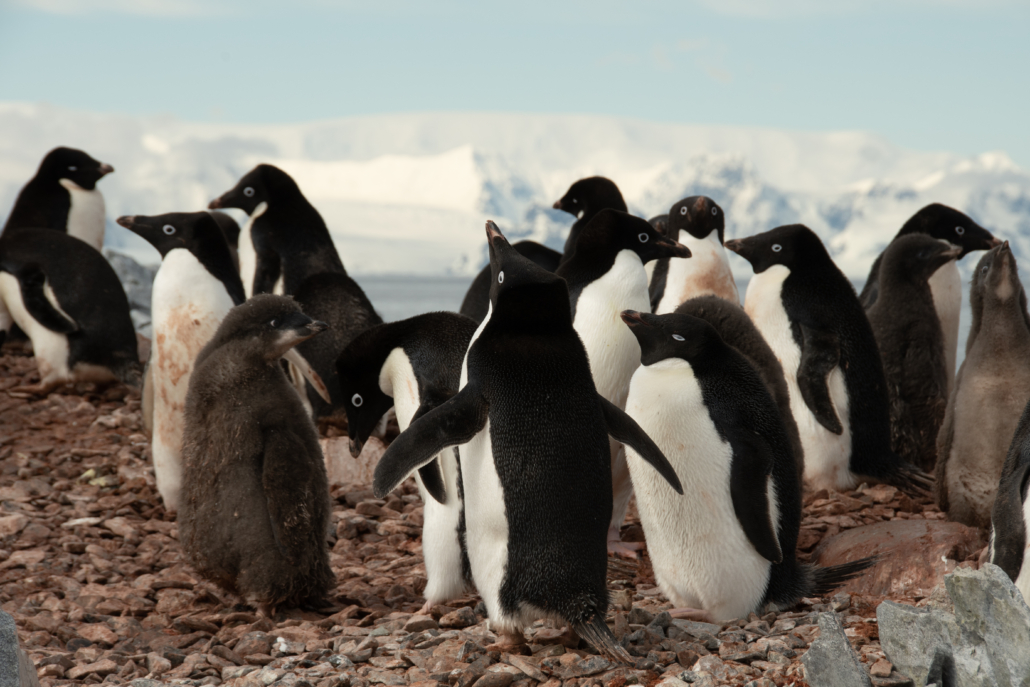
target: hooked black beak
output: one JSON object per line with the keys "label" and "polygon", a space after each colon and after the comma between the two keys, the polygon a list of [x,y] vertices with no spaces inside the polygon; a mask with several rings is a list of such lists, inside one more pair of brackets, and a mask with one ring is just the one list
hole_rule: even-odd
{"label": "hooked black beak", "polygon": [[495,223],[491,220],[487,220],[486,225],[486,230],[488,242],[492,243],[497,239],[506,240]]}
{"label": "hooked black beak", "polygon": [[327,330],[330,327],[327,323],[320,321],[315,320],[307,325],[307,328],[316,334]]}
{"label": "hooked black beak", "polygon": [[996,247],[1002,244],[1002,241],[996,237],[992,237],[992,238],[989,243],[989,247],[992,248]]}
{"label": "hooked black beak", "polygon": [[349,440],[349,449],[352,457],[357,458],[360,454],[363,447],[363,443],[359,440],[353,438]]}
{"label": "hooked black beak", "polygon": [[219,209],[223,207],[222,201],[220,197],[212,200],[208,205],[208,209]]}
{"label": "hooked black beak", "polygon": [[123,216],[116,219],[116,223],[121,226],[128,229],[132,230],[136,220],[136,216]]}
{"label": "hooked black beak", "polygon": [[100,175],[101,177],[115,171],[112,165],[106,163],[102,163],[99,168]]}
{"label": "hooked black beak", "polygon": [[688,247],[678,242],[668,238],[660,238],[655,243],[659,246],[669,249],[672,253],[674,257],[683,258],[689,258],[692,254]]}
{"label": "hooked black beak", "polygon": [[553,202],[552,208],[555,209],[560,210],[562,209],[561,202],[560,200]]}
{"label": "hooked black beak", "polygon": [[632,310],[626,310],[621,313],[622,320],[631,328],[638,326],[649,326],[643,318],[640,312]]}
{"label": "hooked black beak", "polygon": [[750,251],[743,239],[733,239],[724,242],[724,247],[729,250],[739,255],[750,262]]}

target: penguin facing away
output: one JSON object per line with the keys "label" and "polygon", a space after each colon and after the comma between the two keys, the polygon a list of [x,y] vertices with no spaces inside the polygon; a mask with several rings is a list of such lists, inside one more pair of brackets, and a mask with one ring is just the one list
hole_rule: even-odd
{"label": "penguin facing away", "polygon": [[152,387],[153,409],[152,449],[157,486],[168,511],[178,509],[182,478],[181,447],[186,396],[195,360],[203,347],[214,335],[222,320],[232,307],[245,301],[243,287],[233,265],[223,233],[213,218],[206,212],[191,213],[172,213],[155,216],[127,216],[118,218],[117,223],[148,241],[161,253],[162,261],[153,281],[151,314],[154,335],[148,372],[148,387]]}
{"label": "penguin facing away", "polygon": [[966,357],[959,371],[937,441],[936,497],[938,504],[951,520],[978,527],[987,527],[1010,442],[1030,394],[1030,326],[1025,293],[1019,279],[1016,261],[1008,244],[1004,242],[986,253],[976,267],[970,289],[973,320]]}
{"label": "penguin facing away", "polygon": [[[640,360],[639,344],[622,322],[619,314],[625,309],[649,310],[645,263],[667,257],[688,258],[691,251],[674,240],[659,234],[646,220],[616,210],[605,209],[595,215],[579,235],[574,255],[561,265],[556,273],[567,281],[572,304],[573,324],[586,349],[596,388],[599,394],[619,408],[624,407],[630,379]],[[632,493],[632,484],[621,446],[616,442],[611,443],[611,459],[614,500],[609,536],[610,553],[634,559],[643,544],[622,542],[620,530]]]}
{"label": "penguin facing away", "polygon": [[232,309],[197,358],[186,402],[183,447],[183,493],[178,518],[182,546],[191,565],[205,578],[256,606],[270,617],[278,606],[322,607],[335,581],[329,562],[326,533],[330,523],[331,508],[328,481],[316,430],[293,391],[278,360],[293,346],[325,329],[326,325],[308,318],[290,298],[262,294]]}
{"label": "penguin facing away", "polygon": [[259,293],[277,293],[294,294],[306,278],[316,274],[327,272],[344,273],[343,266],[324,221],[318,212],[305,197],[294,180],[280,168],[261,163],[241,178],[235,187],[211,202],[208,209],[233,208],[242,210],[250,216],[239,236],[239,269],[247,297]]}
{"label": "penguin facing away", "polygon": [[81,150],[60,147],[52,150],[44,157],[36,174],[21,190],[4,227],[4,232],[17,228],[48,228],[66,233],[85,242],[98,251],[102,248],[105,230],[105,205],[103,195],[95,186],[102,177],[114,171],[111,165],[97,161]]}
{"label": "penguin facing away", "polygon": [[[456,313],[432,312],[395,322],[375,326],[359,334],[345,349],[337,361],[339,388],[345,397],[351,452],[356,457],[389,407],[395,407],[398,424],[402,432],[415,420],[457,394],[463,358],[477,326],[475,321]],[[459,465],[454,448],[441,451],[434,461],[421,468],[414,476],[424,503],[422,545],[427,581],[424,593],[426,603],[419,614],[428,614],[434,605],[459,597],[471,586],[471,573],[464,545],[465,524]]]}
{"label": "penguin facing away", "polygon": [[801,519],[802,491],[797,465],[779,412],[760,375],[743,354],[725,342],[707,321],[687,315],[673,314],[660,316],[626,311],[622,318],[640,342],[642,362],[633,377],[626,409],[669,458],[685,491],[681,497],[644,465],[631,447],[627,455],[656,580],[665,595],[681,608],[670,613],[719,623],[769,608],[780,610],[793,606],[804,597],[825,594],[868,567],[874,561],[866,559],[830,568],[819,568],[796,561],[795,552]]}
{"label": "penguin facing away", "polygon": [[119,381],[137,387],[142,383],[138,344],[129,311],[129,303],[116,273],[100,253],[78,238],[54,231],[20,228],[6,230],[0,240],[0,342],[15,323],[31,340],[40,378],[39,384],[9,389],[17,393],[45,394],[63,383]]}
{"label": "penguin facing away", "polygon": [[[490,267],[488,263],[473,280],[463,300],[459,312],[479,323],[485,318],[489,305],[489,294],[491,283]],[[560,264],[562,254],[548,247],[533,241],[518,241],[511,246],[521,254],[548,271],[554,272]]]}
{"label": "penguin facing away", "polygon": [[924,234],[909,234],[896,238],[886,249],[879,275],[878,299],[867,312],[882,358],[890,399],[892,448],[902,459],[928,471],[933,471],[937,456],[937,437],[948,403],[948,380],[943,335],[928,280],[947,263],[956,259],[962,250]]}
{"label": "penguin facing away", "polygon": [[678,489],[679,484],[668,463],[648,436],[624,413],[596,393],[586,353],[572,325],[570,302],[565,282],[515,252],[491,221],[487,224],[493,280],[490,313],[474,334],[463,365],[460,393],[412,423],[389,447],[375,470],[374,493],[383,496],[448,446],[460,445],[462,482],[465,488],[468,553],[474,582],[486,605],[492,628],[500,635],[497,650],[525,642],[521,631],[536,619],[549,617],[568,624],[603,654],[621,661],[630,660],[603,621],[608,606],[606,536],[611,510],[608,433],[633,446]]}
{"label": "penguin facing away", "polygon": [[577,218],[571,228],[565,244],[561,259],[562,263],[570,259],[575,250],[579,234],[598,212],[608,208],[628,213],[628,208],[617,185],[605,177],[596,176],[581,179],[572,184],[563,196],[553,204],[553,208],[571,214]]}
{"label": "penguin facing away", "polygon": [[891,450],[889,400],[882,364],[871,327],[851,284],[833,262],[818,236],[804,225],[787,225],[744,239],[729,240],[725,246],[748,260],[754,269],[745,300],[745,308],[781,362],[790,393],[792,410],[804,447],[805,481],[814,489],[849,489],[864,481],[883,481],[910,491],[929,489],[931,478],[898,458]]}
{"label": "penguin facing away", "polygon": [[1003,569],[1014,582],[1026,601],[1030,598],[1030,514],[1030,403],[1028,403],[1019,422],[1003,467],[992,512],[989,560]]}
{"label": "penguin facing away", "polygon": [[787,435],[798,471],[799,478],[803,479],[804,461],[804,451],[798,428],[791,409],[790,394],[782,366],[773,351],[751,319],[740,305],[715,295],[707,295],[689,299],[678,307],[674,313],[692,316],[706,321],[717,331],[722,340],[740,352],[757,371],[777,406]]}
{"label": "penguin facing away", "polygon": [[[933,203],[922,208],[905,223],[893,240],[912,233],[926,234],[961,248],[960,259],[972,251],[987,250],[1001,243],[990,232],[964,213],[939,203]],[[947,263],[933,274],[929,281],[935,309],[942,326],[949,389],[955,374],[962,292],[961,278],[956,261]],[[879,272],[885,250],[874,261],[860,297],[863,306],[867,311],[874,305],[879,295]]]}
{"label": "penguin facing away", "polygon": [[723,243],[725,224],[724,212],[712,199],[705,196],[696,196],[683,199],[672,206],[666,224],[665,235],[687,246],[692,254],[690,259],[664,259],[656,262],[649,284],[652,310],[655,314],[670,314],[682,303],[692,297],[712,294],[739,304],[739,296]]}

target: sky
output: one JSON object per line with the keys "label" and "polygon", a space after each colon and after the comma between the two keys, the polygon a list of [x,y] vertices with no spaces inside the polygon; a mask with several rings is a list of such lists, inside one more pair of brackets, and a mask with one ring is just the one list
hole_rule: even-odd
{"label": "sky", "polygon": [[191,121],[286,123],[395,112],[476,111],[601,114],[670,122],[739,125],[809,131],[868,130],[906,148],[974,154],[1001,150],[1030,169],[1030,39],[1030,0],[566,0],[522,0],[518,2],[290,0],[0,0],[0,100],[48,103],[77,110],[172,116]]}

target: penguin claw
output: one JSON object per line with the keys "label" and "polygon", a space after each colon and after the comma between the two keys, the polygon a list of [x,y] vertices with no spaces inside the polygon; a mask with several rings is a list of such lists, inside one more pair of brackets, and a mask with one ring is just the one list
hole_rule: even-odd
{"label": "penguin claw", "polygon": [[685,608],[671,609],[667,611],[674,619],[684,619],[699,622],[714,623],[714,619],[710,612],[701,609]]}
{"label": "penguin claw", "polygon": [[515,632],[499,631],[497,634],[498,640],[484,648],[489,652],[494,651],[505,653],[520,653],[521,648],[527,644],[524,634],[521,632]]}
{"label": "penguin claw", "polygon": [[427,600],[423,606],[414,614],[420,616],[430,616],[433,608],[435,604]]}
{"label": "penguin claw", "polygon": [[640,552],[644,547],[644,543],[640,542],[624,542],[620,540],[609,540],[607,543],[609,556],[614,555],[618,557],[630,560],[640,560]]}

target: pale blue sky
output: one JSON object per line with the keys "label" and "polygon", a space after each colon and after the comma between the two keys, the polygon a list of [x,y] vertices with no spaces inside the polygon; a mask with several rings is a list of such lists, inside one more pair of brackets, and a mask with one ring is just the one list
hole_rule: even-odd
{"label": "pale blue sky", "polygon": [[524,1],[504,4],[450,0],[445,2],[302,0],[287,3],[257,0],[0,0],[0,100],[43,101],[75,109],[142,114],[170,114],[193,121],[292,122],[388,112],[476,110],[606,114],[662,121],[763,126],[801,130],[867,130],[909,148],[969,153],[1002,149],[1030,169],[1030,0],[838,0]]}

